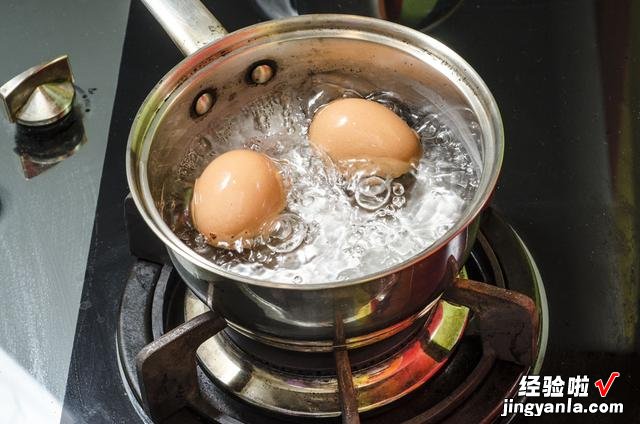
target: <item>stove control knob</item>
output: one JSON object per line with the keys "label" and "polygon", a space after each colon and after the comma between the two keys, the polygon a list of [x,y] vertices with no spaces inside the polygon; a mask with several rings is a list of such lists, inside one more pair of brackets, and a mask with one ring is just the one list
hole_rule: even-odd
{"label": "stove control knob", "polygon": [[41,126],[54,123],[65,116],[72,110],[75,94],[74,81],[68,58],[65,54],[53,60],[33,67],[14,77],[0,88],[0,98],[7,114],[9,121],[28,126]]}

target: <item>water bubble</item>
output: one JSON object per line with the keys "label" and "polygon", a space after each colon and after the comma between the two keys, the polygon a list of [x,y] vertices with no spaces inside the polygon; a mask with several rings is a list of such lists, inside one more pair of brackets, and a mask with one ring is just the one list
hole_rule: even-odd
{"label": "water bubble", "polygon": [[354,245],[361,239],[361,235],[360,237],[355,231],[353,231],[349,233],[346,239],[346,242],[349,246]]}
{"label": "water bubble", "polygon": [[403,195],[405,191],[404,187],[401,183],[395,182],[392,185],[392,193],[396,196],[401,196]]}
{"label": "water bubble", "polygon": [[203,256],[210,255],[214,249],[207,242],[206,238],[202,234],[198,233],[193,237],[193,242],[190,243],[190,247],[197,253]]}
{"label": "water bubble", "polygon": [[206,245],[207,245],[206,239],[204,235],[200,233],[199,233],[195,236],[194,240],[195,246],[198,247],[202,247]]}
{"label": "water bubble", "polygon": [[362,98],[361,94],[355,90],[339,86],[339,85],[327,82],[323,82],[315,85],[313,89],[314,94],[310,96],[305,106],[305,113],[307,117],[311,117],[317,113],[324,106],[334,100],[341,98]]}
{"label": "water bubble", "polygon": [[365,97],[368,100],[374,101],[383,105],[407,122],[410,126],[414,124],[415,116],[411,112],[410,108],[404,103],[393,93],[385,91],[378,91],[370,94]]}
{"label": "water bubble", "polygon": [[343,98],[362,98],[362,95],[356,91],[351,89],[345,89],[341,96]]}
{"label": "water bubble", "polygon": [[244,252],[245,247],[244,246],[244,240],[241,238],[237,239],[233,242],[233,247],[236,252],[240,253],[240,254]]}
{"label": "water bubble", "polygon": [[286,213],[279,216],[271,225],[269,232],[269,239],[266,245],[273,251],[279,253],[288,253],[293,251],[299,247],[304,241],[307,234],[307,227],[303,220],[298,215],[291,213]]}
{"label": "water bubble", "polygon": [[391,229],[375,218],[374,220],[370,222],[369,230],[367,238],[371,246],[385,246],[388,238],[388,231]]}
{"label": "water bubble", "polygon": [[255,253],[255,257],[254,257],[256,262],[263,263],[267,262],[269,258],[268,255],[264,254],[262,251],[256,250]]}
{"label": "water bubble", "polygon": [[464,188],[466,188],[469,184],[466,172],[462,171],[455,171],[450,174],[450,184],[458,186]]}
{"label": "water bubble", "polygon": [[406,201],[406,198],[403,196],[394,196],[392,199],[392,203],[395,207],[400,208],[405,205]]}
{"label": "water bubble", "polygon": [[354,259],[359,259],[367,252],[368,248],[367,243],[363,240],[359,240],[351,245],[346,246],[345,250],[344,250],[346,254],[350,257]]}
{"label": "water bubble", "polygon": [[304,242],[308,244],[311,244],[314,240],[319,235],[321,226],[320,225],[317,221],[312,221],[307,227],[307,234],[305,238]]}
{"label": "water bubble", "polygon": [[394,205],[390,204],[384,208],[384,210],[387,216],[394,216],[396,211],[396,209]]}
{"label": "water bubble", "polygon": [[254,121],[255,129],[258,131],[263,132],[267,132],[269,128],[269,122],[266,117],[266,114],[258,114],[254,116]]}
{"label": "water bubble", "polygon": [[318,91],[317,93],[308,100],[306,110],[307,108],[307,115],[312,116],[323,106],[327,104],[330,100],[326,98],[326,94],[322,91]]}
{"label": "water bubble", "polygon": [[428,114],[417,121],[413,128],[423,138],[427,138],[427,139],[435,137],[440,127],[440,123],[437,114]]}
{"label": "water bubble", "polygon": [[304,196],[303,197],[301,203],[303,207],[309,207],[313,203],[315,199],[313,195],[308,194]]}
{"label": "water bubble", "polygon": [[388,181],[378,176],[374,176],[364,178],[358,181],[355,192],[355,200],[357,205],[367,210],[376,210],[385,205],[389,200],[391,193]]}
{"label": "water bubble", "polygon": [[198,155],[195,150],[189,150],[177,165],[177,169],[176,173],[178,177],[179,181],[185,182],[189,182],[195,180],[194,172],[199,168],[199,166],[202,162],[202,156]]}
{"label": "water bubble", "polygon": [[452,135],[450,130],[446,129],[445,130],[438,132],[435,138],[436,143],[441,144],[447,143],[451,142],[452,138]]}
{"label": "water bubble", "polygon": [[293,278],[293,282],[296,284],[299,284],[303,282],[303,278],[299,275],[295,275]]}
{"label": "water bubble", "polygon": [[198,140],[194,148],[195,152],[200,155],[204,155],[211,151],[212,146],[210,141],[209,141],[207,137],[203,136],[198,139]]}

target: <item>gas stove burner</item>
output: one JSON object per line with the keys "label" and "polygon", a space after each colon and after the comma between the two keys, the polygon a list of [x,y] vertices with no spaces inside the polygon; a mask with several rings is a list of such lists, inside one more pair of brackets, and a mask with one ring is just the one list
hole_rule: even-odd
{"label": "gas stove burner", "polygon": [[[333,375],[315,375],[313,362],[321,360],[318,354],[298,352],[293,353],[304,362],[310,363],[309,370],[286,368],[278,364],[277,359],[269,361],[255,355],[252,351],[243,349],[235,343],[225,330],[221,332],[198,347],[198,357],[203,368],[224,388],[251,404],[293,416],[311,416],[320,417],[339,416],[341,412],[338,370],[340,366],[337,359],[332,361]],[[358,410],[364,412],[388,404],[414,390],[426,381],[442,367],[462,336],[470,309],[445,301],[439,301],[430,317],[412,337],[385,358],[370,361],[370,366],[357,370],[350,358],[358,354],[349,352],[349,366],[352,371],[351,377],[358,399]],[[185,306],[185,318],[189,320],[207,312],[209,308],[188,291]],[[269,356],[279,358],[283,353]],[[334,357],[328,352],[325,356]],[[370,347],[363,348],[370,351]]]}
{"label": "gas stove burner", "polygon": [[332,352],[298,352],[267,345],[247,337],[231,328],[186,286],[172,267],[140,260],[135,264],[122,300],[118,336],[119,360],[134,403],[141,405],[140,414],[150,416],[154,422],[199,422],[203,421],[257,423],[305,422],[321,423],[332,422],[341,414],[343,423],[395,423],[478,422],[496,418],[504,398],[513,396],[517,381],[523,373],[539,371],[546,346],[548,318],[544,289],[533,260],[517,234],[491,209],[483,217],[478,239],[464,268],[469,278],[495,285],[458,280],[429,313],[410,327],[381,342],[346,350],[337,333],[337,348]]}

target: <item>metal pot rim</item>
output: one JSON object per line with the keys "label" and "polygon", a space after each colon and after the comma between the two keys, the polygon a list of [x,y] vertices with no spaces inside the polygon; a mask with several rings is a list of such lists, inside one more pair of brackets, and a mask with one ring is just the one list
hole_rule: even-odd
{"label": "metal pot rim", "polygon": [[[134,119],[128,139],[126,158],[126,171],[128,183],[134,201],[145,222],[167,247],[195,266],[225,278],[264,287],[300,290],[330,289],[364,283],[390,275],[421,261],[447,245],[451,240],[468,227],[488,203],[496,185],[502,163],[504,151],[504,132],[501,118],[496,102],[488,88],[476,71],[460,56],[444,44],[425,34],[401,25],[374,18],[350,15],[330,14],[317,14],[293,17],[260,23],[240,29],[203,47],[180,62],[166,74],[150,92],[139,109]],[[423,55],[438,59],[448,66],[455,67],[457,72],[464,76],[462,83],[480,100],[490,120],[489,124],[494,134],[495,157],[485,159],[494,162],[489,178],[484,183],[481,195],[476,194],[474,202],[468,206],[466,215],[438,240],[426,249],[398,264],[375,273],[347,280],[297,284],[262,280],[227,271],[194,252],[175,235],[161,217],[154,204],[146,178],[146,170],[148,151],[140,157],[138,153],[144,147],[150,145],[157,113],[169,96],[196,73],[209,64],[240,48],[249,46],[272,35],[299,31],[320,30],[348,30],[359,30],[362,36],[368,32],[377,37],[383,36],[404,43],[408,49],[419,49]]]}

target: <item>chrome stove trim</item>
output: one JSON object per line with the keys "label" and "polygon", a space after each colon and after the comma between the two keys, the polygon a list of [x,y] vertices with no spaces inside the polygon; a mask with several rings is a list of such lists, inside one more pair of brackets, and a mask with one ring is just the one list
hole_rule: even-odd
{"label": "chrome stove trim", "polygon": [[[341,414],[337,377],[304,375],[279,370],[253,360],[236,346],[222,331],[201,345],[198,350],[198,359],[204,370],[220,385],[233,394],[247,402],[265,409],[293,416],[324,417],[335,417]],[[411,342],[395,354],[375,365],[353,372],[353,382],[358,396],[358,411],[362,412],[374,409],[390,403],[418,388],[442,367],[462,336],[469,317],[469,308],[440,300],[433,311],[433,315]],[[190,320],[210,309],[188,290],[185,302],[185,319]]]}

